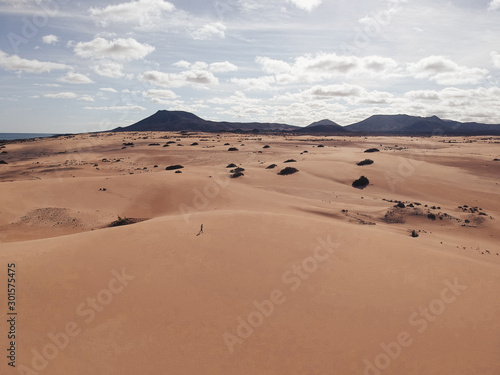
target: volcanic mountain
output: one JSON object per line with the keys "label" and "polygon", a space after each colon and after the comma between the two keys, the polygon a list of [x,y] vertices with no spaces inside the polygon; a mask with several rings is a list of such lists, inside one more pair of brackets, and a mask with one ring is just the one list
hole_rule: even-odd
{"label": "volcanic mountain", "polygon": [[155,114],[127,127],[118,127],[112,131],[195,131],[208,132],[231,131],[262,131],[266,132],[281,131],[292,131],[300,128],[296,126],[274,123],[258,123],[218,122],[205,120],[191,113],[182,111],[175,111],[159,110]]}
{"label": "volcanic mountain", "polygon": [[389,135],[457,135],[469,136],[474,135],[500,135],[500,125],[482,124],[473,122],[465,123],[449,120],[443,120],[436,116],[428,117],[411,116],[402,114],[396,115],[374,115],[360,122],[346,126],[341,126],[330,120],[325,119],[311,124],[305,127],[301,127],[278,123],[264,123],[254,122],[250,123],[209,121],[188,112],[160,110],[151,116],[127,127],[119,127],[111,131],[187,131],[210,132],[274,132],[316,134],[334,134]]}

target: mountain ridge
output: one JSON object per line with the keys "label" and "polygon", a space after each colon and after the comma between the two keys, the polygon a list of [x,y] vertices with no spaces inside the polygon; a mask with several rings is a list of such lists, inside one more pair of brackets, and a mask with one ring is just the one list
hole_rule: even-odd
{"label": "mountain ridge", "polygon": [[403,114],[393,115],[385,115],[379,114],[373,115],[364,120],[346,126],[342,126],[328,119],[317,121],[303,127],[279,123],[242,122],[214,121],[206,120],[190,112],[180,111],[159,110],[154,114],[129,126],[114,128],[111,132],[130,131],[188,131],[211,132],[278,132],[308,134],[344,134],[383,135],[500,135],[500,125],[471,122],[464,123],[452,120],[443,120],[437,116],[423,117]]}

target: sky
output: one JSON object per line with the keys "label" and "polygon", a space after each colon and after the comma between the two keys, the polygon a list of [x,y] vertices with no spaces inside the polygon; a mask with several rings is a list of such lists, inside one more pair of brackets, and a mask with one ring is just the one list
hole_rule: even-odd
{"label": "sky", "polygon": [[72,133],[107,130],[132,124],[162,109],[188,111],[208,120],[251,122],[275,122],[301,126],[326,118],[346,126],[376,114],[403,114],[500,124],[500,0],[150,0],[77,1],[73,0],[0,0],[0,132]]}

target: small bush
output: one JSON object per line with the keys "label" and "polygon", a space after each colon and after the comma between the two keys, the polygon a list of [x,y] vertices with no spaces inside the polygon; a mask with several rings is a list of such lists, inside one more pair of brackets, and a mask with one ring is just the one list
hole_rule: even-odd
{"label": "small bush", "polygon": [[367,153],[371,153],[380,152],[380,150],[376,148],[370,148],[372,149],[368,149],[363,152]]}
{"label": "small bush", "polygon": [[427,218],[434,221],[435,219],[436,221],[436,215],[432,213],[429,213],[427,216]]}
{"label": "small bush", "polygon": [[227,165],[226,168],[233,168],[237,167],[237,165],[233,163],[231,163]]}
{"label": "small bush", "polygon": [[160,146],[160,144],[158,143],[151,143],[147,146]]}
{"label": "small bush", "polygon": [[245,171],[245,169],[240,167],[230,170],[230,173],[237,173]]}
{"label": "small bush", "polygon": [[170,165],[172,166],[168,166],[164,169],[167,170],[176,170],[184,168],[182,165]]}
{"label": "small bush", "polygon": [[419,237],[419,234],[414,230],[413,229],[411,235],[414,239],[415,238]]}
{"label": "small bush", "polygon": [[264,147],[263,145],[263,149],[267,149],[271,147],[269,145],[265,145]]}
{"label": "small bush", "polygon": [[361,166],[370,165],[374,163],[374,161],[370,159],[366,159],[362,161],[357,163],[358,166]]}
{"label": "small bush", "polygon": [[239,151],[237,148],[233,147],[232,147],[227,150],[229,151]]}
{"label": "small bush", "polygon": [[200,145],[196,142],[194,142],[190,145],[193,146],[195,146]]}
{"label": "small bush", "polygon": [[369,180],[365,176],[361,176],[358,180],[355,180],[352,184],[353,187],[356,188],[362,189],[369,185]]}
{"label": "small bush", "polygon": [[276,164],[272,164],[270,165],[265,169],[273,169],[277,167],[277,165]]}
{"label": "small bush", "polygon": [[165,145],[162,146],[164,147],[169,147],[169,144],[165,144]]}
{"label": "small bush", "polygon": [[283,169],[277,174],[280,175],[290,175],[299,172],[298,169],[291,167],[287,167]]}
{"label": "small bush", "polygon": [[245,175],[241,172],[237,172],[232,174],[231,173],[230,178],[237,178]]}
{"label": "small bush", "polygon": [[316,147],[321,148],[326,147],[323,145],[321,144]]}
{"label": "small bush", "polygon": [[290,163],[295,162],[297,161],[293,159],[289,159],[283,162],[286,163]]}
{"label": "small bush", "polygon": [[8,164],[6,161],[2,160],[0,160],[0,164]]}

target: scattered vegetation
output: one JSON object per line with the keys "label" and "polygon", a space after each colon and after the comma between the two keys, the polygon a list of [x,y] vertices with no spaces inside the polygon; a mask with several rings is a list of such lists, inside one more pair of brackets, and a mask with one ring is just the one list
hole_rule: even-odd
{"label": "scattered vegetation", "polygon": [[233,168],[237,167],[237,165],[233,163],[231,163],[227,165],[226,168]]}
{"label": "scattered vegetation", "polygon": [[321,144],[316,147],[321,148],[326,147],[323,145]]}
{"label": "scattered vegetation", "polygon": [[289,159],[283,162],[286,163],[290,163],[295,162],[297,161],[293,159]]}
{"label": "scattered vegetation", "polygon": [[365,176],[361,176],[361,177],[353,182],[352,185],[355,188],[362,189],[369,185],[369,180]]}
{"label": "scattered vegetation", "polygon": [[160,146],[160,144],[158,143],[151,143],[147,146]]}
{"label": "scattered vegetation", "polygon": [[276,164],[272,164],[270,165],[265,169],[273,169],[277,167],[277,165]]}
{"label": "scattered vegetation", "polygon": [[239,173],[245,171],[245,169],[240,167],[230,170],[230,173]]}
{"label": "scattered vegetation", "polygon": [[419,237],[419,234],[415,231],[417,230],[412,230],[411,235],[414,239],[415,238]]}
{"label": "scattered vegetation", "polygon": [[168,166],[164,169],[167,170],[176,170],[184,168],[182,165],[170,165],[172,166]]}
{"label": "scattered vegetation", "polygon": [[237,178],[245,175],[241,172],[236,172],[232,174],[231,173],[230,178]]}
{"label": "scattered vegetation", "polygon": [[118,216],[118,219],[109,224],[108,227],[114,227],[127,225],[134,224],[145,220],[147,219],[134,218],[130,218],[124,217],[126,218],[120,218],[122,217]]}
{"label": "scattered vegetation", "polygon": [[380,150],[376,148],[370,148],[372,149],[368,149],[363,152],[367,153],[371,153],[380,152]]}
{"label": "scattered vegetation", "polygon": [[263,145],[263,149],[267,149],[271,147],[269,145],[265,145],[264,147]]}
{"label": "scattered vegetation", "polygon": [[283,169],[277,174],[280,175],[290,175],[299,172],[299,170],[295,168],[291,167],[287,167]]}
{"label": "scattered vegetation", "polygon": [[360,166],[370,165],[374,163],[374,161],[370,159],[365,159],[365,160],[358,162],[357,165]]}
{"label": "scattered vegetation", "polygon": [[190,145],[192,146],[196,146],[200,144],[196,142],[195,142],[194,142]]}
{"label": "scattered vegetation", "polygon": [[232,147],[227,150],[229,151],[239,151],[237,148],[233,147]]}

